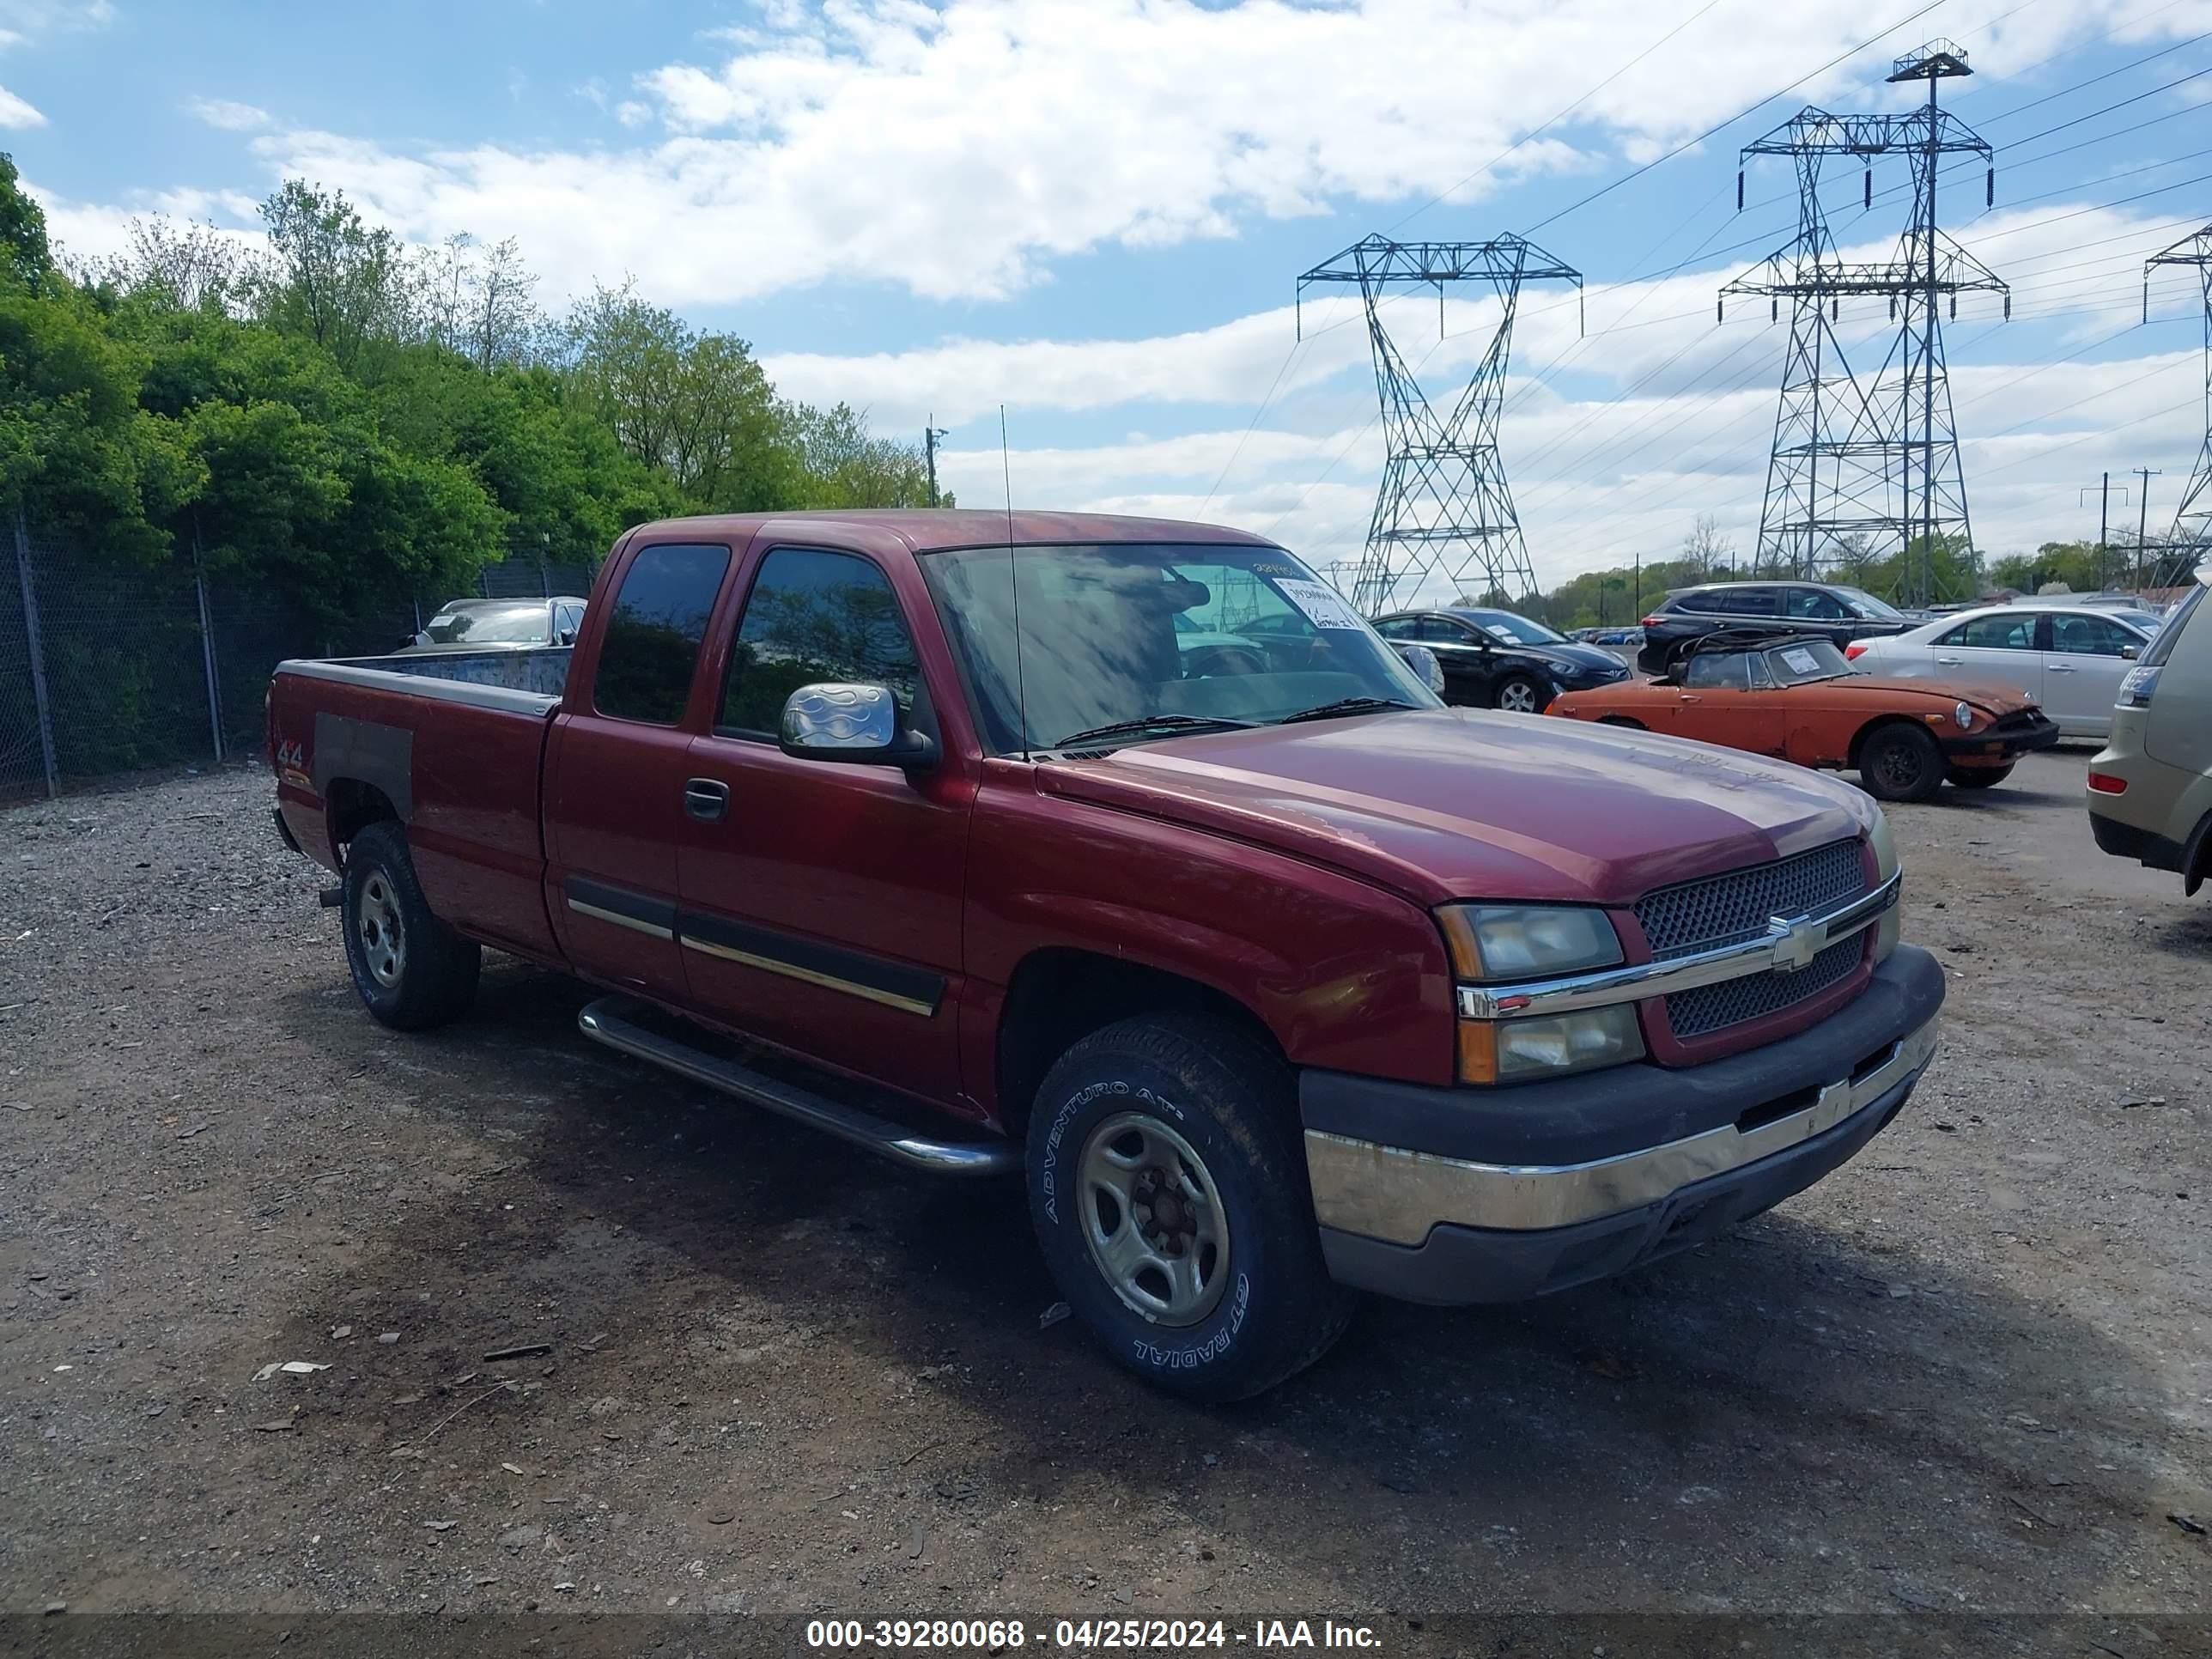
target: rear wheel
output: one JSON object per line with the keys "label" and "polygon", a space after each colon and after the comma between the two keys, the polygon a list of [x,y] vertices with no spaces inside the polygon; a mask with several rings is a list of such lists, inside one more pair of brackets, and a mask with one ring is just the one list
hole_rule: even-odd
{"label": "rear wheel", "polygon": [[1969,788],[1988,788],[2002,783],[2010,775],[2014,769],[2011,763],[1987,768],[1948,767],[1945,775],[1948,781],[1957,787]]}
{"label": "rear wheel", "polygon": [[1642,722],[1626,716],[1617,715],[1601,716],[1596,723],[1628,729],[1642,731],[1649,729]]}
{"label": "rear wheel", "polygon": [[1550,699],[1549,689],[1533,677],[1522,674],[1510,674],[1498,682],[1493,692],[1493,707],[1502,711],[1532,714],[1540,713]]}
{"label": "rear wheel", "polygon": [[463,1013],[474,1000],[483,957],[478,945],[460,936],[434,915],[416,881],[404,833],[396,823],[383,821],[365,826],[349,844],[344,868],[342,910],[349,966],[358,993],[371,1013],[384,1024],[402,1030],[422,1030],[444,1023]]}
{"label": "rear wheel", "polygon": [[1867,737],[1860,750],[1858,768],[1862,782],[1868,793],[1884,801],[1923,802],[1934,795],[1944,779],[1944,768],[1940,749],[1932,735],[1917,726],[1899,722],[1879,727]]}
{"label": "rear wheel", "polygon": [[1079,1041],[1054,1067],[1041,1087],[1028,1132],[1027,1174],[1032,1217],[1046,1260],[1064,1297],[1117,1362],[1169,1390],[1200,1400],[1230,1401],[1261,1393],[1316,1360],[1346,1329],[1355,1298],[1328,1279],[1314,1217],[1291,1078],[1278,1056],[1231,1024],[1197,1016],[1160,1016],[1126,1019]]}

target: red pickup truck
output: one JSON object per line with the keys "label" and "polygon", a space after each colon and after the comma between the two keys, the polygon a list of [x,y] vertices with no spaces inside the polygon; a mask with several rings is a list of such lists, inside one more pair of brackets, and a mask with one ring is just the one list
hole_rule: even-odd
{"label": "red pickup truck", "polygon": [[1881,811],[1856,789],[1789,766],[1662,737],[1451,707],[1304,564],[1262,538],[1214,527],[1123,518],[957,511],[701,518],[641,526],[613,548],[572,647],[283,664],[267,705],[282,835],[337,872],[351,977],[374,1016],[402,1030],[450,1020],[470,1005],[484,945],[570,972],[606,992],[580,1017],[586,1036],[922,1170],[957,1176],[1021,1172],[1041,1246],[1069,1304],[1121,1362],[1179,1392],[1218,1400],[1255,1394],[1313,1361],[1344,1330],[1357,1289],[1447,1304],[1526,1298],[1650,1261],[1780,1201],[1848,1159],[1899,1112],[1933,1054],[1943,979],[1927,953],[1900,945],[1898,863]]}

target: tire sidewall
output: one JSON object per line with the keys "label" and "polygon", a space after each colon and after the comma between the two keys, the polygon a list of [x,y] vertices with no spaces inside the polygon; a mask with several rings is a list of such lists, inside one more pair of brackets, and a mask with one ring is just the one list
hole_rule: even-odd
{"label": "tire sidewall", "polygon": [[[1862,755],[1862,775],[1870,794],[1886,801],[1912,802],[1925,799],[1943,781],[1942,757],[1934,738],[1917,727],[1893,726],[1876,732],[1868,740],[1866,751]],[[1882,776],[1880,765],[1881,756],[1890,746],[1902,744],[1909,745],[1921,760],[1921,774],[1916,787],[1900,790],[1891,788]]]}
{"label": "tire sidewall", "polygon": [[[1047,1079],[1033,1119],[1026,1172],[1032,1215],[1043,1252],[1064,1296],[1121,1364],[1164,1385],[1210,1394],[1237,1394],[1239,1378],[1265,1368],[1273,1351],[1273,1269],[1290,1196],[1262,1191],[1263,1175],[1243,1142],[1188,1096],[1188,1085],[1154,1061],[1104,1045],[1079,1047]],[[1107,1118],[1127,1111],[1152,1115],[1182,1136],[1205,1163],[1225,1210],[1231,1251],[1222,1299],[1205,1320],[1183,1328],[1157,1323],[1127,1305],[1097,1267],[1083,1235],[1078,1176],[1083,1150],[1091,1133]]]}
{"label": "tire sidewall", "polygon": [[[356,838],[349,848],[343,879],[342,926],[348,965],[356,989],[371,1012],[384,1019],[399,1014],[404,1006],[406,993],[418,972],[417,932],[409,901],[414,884],[403,876],[387,847],[387,837],[374,825]],[[388,988],[380,983],[369,969],[360,933],[359,921],[362,894],[371,875],[382,872],[401,911],[405,956],[399,984]]]}
{"label": "tire sidewall", "polygon": [[1504,696],[1509,687],[1525,684],[1529,689],[1533,706],[1526,712],[1542,714],[1551,699],[1550,689],[1540,679],[1533,676],[1516,672],[1505,676],[1498,681],[1494,696],[1494,706],[1502,712],[1523,712],[1505,709]]}

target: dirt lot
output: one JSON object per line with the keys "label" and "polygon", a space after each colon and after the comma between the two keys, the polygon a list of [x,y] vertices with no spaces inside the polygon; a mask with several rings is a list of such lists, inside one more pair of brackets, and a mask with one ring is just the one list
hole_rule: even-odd
{"label": "dirt lot", "polygon": [[[1953,975],[1945,1048],[1911,1109],[1853,1165],[1735,1236],[1632,1279],[1516,1310],[1447,1313],[1375,1304],[1318,1370],[1258,1404],[1218,1413],[1175,1405],[1108,1368],[1071,1323],[1038,1328],[1053,1299],[1014,1190],[937,1186],[595,1049],[574,1033],[578,987],[496,958],[475,1018],[427,1038],[386,1033],[357,1008],[316,872],[270,833],[266,773],[233,773],[0,814],[0,1603],[35,1640],[41,1611],[544,1610],[1375,1614],[1527,1609],[2142,1615],[2212,1613],[2212,902],[2095,852],[2079,805],[2083,753],[2038,757],[2002,789],[1896,811],[1916,937]],[[2182,1652],[2175,1627],[2128,1624],[2106,1652]],[[538,1342],[550,1352],[493,1363],[487,1352]],[[290,1359],[329,1369],[256,1377]]]}

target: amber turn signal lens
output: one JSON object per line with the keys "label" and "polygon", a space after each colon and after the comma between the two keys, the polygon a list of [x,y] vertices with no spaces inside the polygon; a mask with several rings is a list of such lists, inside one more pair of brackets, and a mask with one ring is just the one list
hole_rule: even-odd
{"label": "amber turn signal lens", "polygon": [[1464,981],[1480,981],[1483,976],[1482,961],[1472,918],[1466,909],[1449,906],[1437,913],[1456,979]]}
{"label": "amber turn signal lens", "polygon": [[1487,1085],[1497,1081],[1497,1026],[1489,1021],[1462,1020],[1457,1026],[1458,1075],[1462,1083]]}

